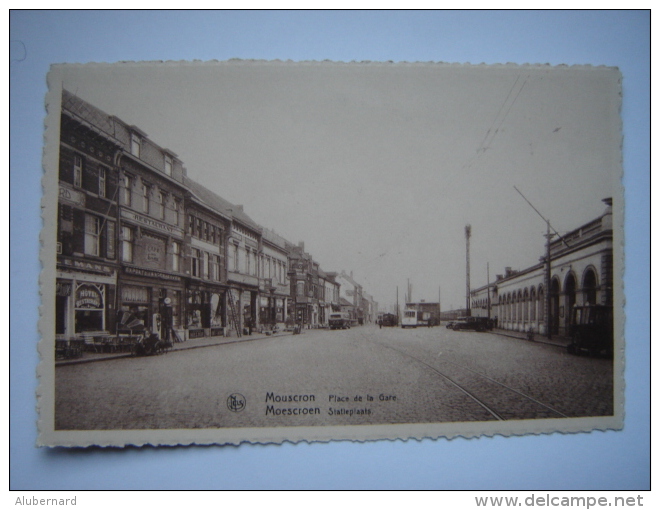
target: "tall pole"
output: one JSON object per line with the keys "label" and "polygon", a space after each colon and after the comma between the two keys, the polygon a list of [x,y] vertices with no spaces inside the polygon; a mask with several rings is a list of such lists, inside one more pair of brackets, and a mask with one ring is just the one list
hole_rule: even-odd
{"label": "tall pole", "polygon": [[551,313],[551,300],[550,295],[551,273],[551,255],[550,246],[552,235],[550,231],[551,229],[566,246],[569,246],[566,240],[561,237],[557,231],[552,228],[548,219],[546,219],[522,193],[515,185],[514,188],[534,210],[546,223],[547,230],[545,236],[547,240],[546,245],[546,255],[545,286],[546,291],[545,296],[546,335],[549,340],[552,336],[551,329],[552,320]]}
{"label": "tall pole", "polygon": [[398,285],[396,288],[396,310],[397,326],[399,322],[399,310],[398,291]]}
{"label": "tall pole", "polygon": [[439,311],[438,320],[441,321],[441,288],[439,285],[439,291],[438,298],[439,296],[438,303],[438,307]]}
{"label": "tall pole", "polygon": [[491,303],[490,288],[489,267],[489,262],[487,262],[487,316],[489,320],[491,317]]}
{"label": "tall pole", "polygon": [[547,239],[546,246],[546,260],[545,283],[546,292],[545,295],[546,334],[548,339],[551,339],[552,335],[551,328],[552,321],[551,312],[551,294],[550,290],[551,280],[551,257],[550,248],[552,235],[550,232],[550,224],[549,220],[546,220],[547,227],[546,238]]}
{"label": "tall pole", "polygon": [[471,225],[469,224],[465,226],[466,250],[466,315],[469,316],[471,315],[470,310],[470,245],[471,229]]}

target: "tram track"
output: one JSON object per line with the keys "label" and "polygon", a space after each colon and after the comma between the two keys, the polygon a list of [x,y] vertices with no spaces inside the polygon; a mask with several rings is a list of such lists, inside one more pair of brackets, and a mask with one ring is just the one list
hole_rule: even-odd
{"label": "tram track", "polygon": [[569,418],[564,413],[515,388],[494,379],[485,374],[456,362],[445,359],[433,364],[428,361],[411,353],[388,344],[376,341],[375,343],[394,351],[421,364],[466,396],[483,409],[496,420],[503,421],[514,419],[554,418]]}

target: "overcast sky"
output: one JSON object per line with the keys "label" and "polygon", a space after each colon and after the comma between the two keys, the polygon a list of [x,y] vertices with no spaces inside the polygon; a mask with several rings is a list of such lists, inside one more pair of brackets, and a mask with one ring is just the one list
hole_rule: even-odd
{"label": "overcast sky", "polygon": [[325,271],[353,271],[355,279],[386,309],[395,302],[397,284],[401,304],[408,277],[413,285],[413,300],[437,301],[440,287],[443,309],[465,306],[465,224],[471,224],[471,287],[486,285],[486,266],[489,262],[491,280],[507,266],[520,270],[536,263],[544,251],[545,223],[512,187],[518,187],[561,234],[578,227],[603,213],[602,198],[617,196],[620,177],[619,73],[607,68],[468,66],[429,64],[311,64],[232,62],[205,64],[67,66],[62,69],[63,86],[85,100],[146,132],[151,140],[178,153],[191,177],[235,204],[244,204],[247,215],[295,243],[301,241]]}

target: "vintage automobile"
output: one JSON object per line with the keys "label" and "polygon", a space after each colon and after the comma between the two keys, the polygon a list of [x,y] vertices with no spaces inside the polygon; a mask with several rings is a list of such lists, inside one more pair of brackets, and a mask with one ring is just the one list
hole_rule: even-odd
{"label": "vintage automobile", "polygon": [[336,312],[330,314],[329,319],[329,325],[330,329],[350,329],[351,325],[351,320],[348,313],[342,312]]}
{"label": "vintage automobile", "polygon": [[567,351],[572,354],[587,354],[593,356],[600,356],[611,357],[613,353],[613,310],[611,306],[597,305],[574,306],[571,311],[571,319],[569,329],[570,342],[567,347]]}
{"label": "vintage automobile", "polygon": [[486,317],[460,317],[456,320],[447,325],[447,328],[455,330],[471,330],[481,332],[485,331],[490,328],[490,320]]}

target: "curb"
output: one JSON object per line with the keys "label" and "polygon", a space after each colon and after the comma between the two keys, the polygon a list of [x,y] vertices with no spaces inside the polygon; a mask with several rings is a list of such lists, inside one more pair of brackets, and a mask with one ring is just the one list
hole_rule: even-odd
{"label": "curb", "polygon": [[[569,342],[568,341],[562,342],[558,342],[539,340],[535,339],[530,342],[535,343],[553,346],[562,348],[566,348]],[[491,333],[511,338],[527,341],[529,342],[526,337],[507,333],[503,332],[491,331]]]}
{"label": "curb", "polygon": [[[278,337],[288,335],[284,334],[263,335],[257,335],[247,338],[248,336],[227,341],[221,341],[213,342],[201,345],[183,345],[180,347],[171,349],[167,354],[183,351],[238,343]],[[99,362],[125,358],[138,357],[130,353],[123,353],[121,354],[112,354],[91,358],[86,358],[59,361],[55,361],[55,367]],[[228,337],[211,337],[214,338],[230,338]],[[187,344],[187,341],[181,344]]]}

